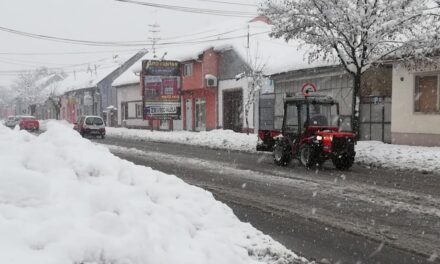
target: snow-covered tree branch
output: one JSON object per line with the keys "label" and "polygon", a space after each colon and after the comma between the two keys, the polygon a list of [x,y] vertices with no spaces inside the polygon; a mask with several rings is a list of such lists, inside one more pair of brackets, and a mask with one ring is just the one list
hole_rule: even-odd
{"label": "snow-covered tree branch", "polygon": [[422,57],[437,51],[440,46],[440,40],[438,36],[440,32],[439,1],[435,2],[427,0],[285,0],[281,1],[266,1],[261,8],[261,12],[272,20],[274,26],[271,35],[277,38],[283,38],[287,40],[296,39],[313,47],[309,60],[321,59],[328,60],[337,58],[348,73],[352,75],[354,79],[353,103],[352,107],[353,117],[353,129],[358,132],[359,119],[358,106],[362,74],[372,66],[380,64],[391,57],[401,56],[410,57]]}

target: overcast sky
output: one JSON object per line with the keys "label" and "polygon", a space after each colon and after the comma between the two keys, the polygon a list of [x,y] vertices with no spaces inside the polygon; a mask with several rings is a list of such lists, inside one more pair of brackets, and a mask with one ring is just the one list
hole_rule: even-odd
{"label": "overcast sky", "polygon": [[[229,17],[173,11],[159,8],[120,2],[113,0],[0,0],[0,27],[36,34],[72,39],[98,41],[140,41],[151,42],[148,38],[152,37],[149,26],[157,22],[160,26],[160,36],[163,42],[172,42],[197,39],[210,35],[209,30],[219,26],[239,24],[249,20],[249,17]],[[31,69],[41,66],[54,67],[63,67],[66,71],[73,70],[71,65],[90,62],[92,64],[101,59],[110,58],[114,55],[129,56],[142,47],[103,47],[69,44],[31,38],[0,31],[0,86],[8,86],[15,76],[13,71]],[[171,0],[167,1],[151,0],[138,0],[146,3],[223,10],[234,12],[240,11],[257,15],[257,0],[219,0],[219,2],[228,2],[236,4],[223,4],[210,0]],[[89,54],[39,55],[20,55],[11,53],[67,53],[70,52],[94,52]],[[187,35],[186,39],[177,39],[172,37]],[[167,48],[163,48],[157,53],[163,53]],[[86,69],[86,65],[78,67]]]}

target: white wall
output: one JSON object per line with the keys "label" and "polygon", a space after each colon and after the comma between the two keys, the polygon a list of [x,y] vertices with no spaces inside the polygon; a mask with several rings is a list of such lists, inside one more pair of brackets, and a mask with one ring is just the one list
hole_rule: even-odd
{"label": "white wall", "polygon": [[[391,129],[392,133],[409,133],[432,134],[440,134],[440,114],[438,113],[429,114],[417,113],[414,112],[415,75],[424,71],[413,72],[398,64],[395,64],[393,68],[392,102],[392,122]],[[426,68],[427,72],[430,70]],[[440,73],[438,70],[436,73]]]}
{"label": "white wall", "polygon": [[[121,107],[122,102],[138,101],[142,101],[142,98],[140,84],[135,84],[127,86],[121,87],[116,88],[117,92],[118,124],[120,126],[122,126],[122,105]],[[126,125],[128,126],[147,127],[149,124],[149,122],[140,118],[136,119],[130,119],[126,120]],[[129,116],[135,116],[136,111],[135,104],[129,104],[128,106]]]}
{"label": "white wall", "polygon": [[[242,89],[243,93],[243,100],[242,104],[244,109],[245,104],[248,99],[248,82],[246,78],[244,78],[237,81],[235,79],[227,80],[223,80],[219,81],[218,92],[218,125],[223,128],[223,91],[238,89]],[[254,129],[254,126],[256,117],[254,114],[254,108],[253,104],[250,108],[248,117],[249,125],[249,129]],[[246,126],[245,118],[243,112],[243,130]],[[258,94],[256,94],[256,100],[258,100]]]}

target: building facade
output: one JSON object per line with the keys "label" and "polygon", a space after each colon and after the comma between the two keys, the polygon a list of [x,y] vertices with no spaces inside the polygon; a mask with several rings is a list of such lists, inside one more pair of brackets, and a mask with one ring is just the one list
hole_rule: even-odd
{"label": "building facade", "polygon": [[218,75],[219,57],[218,53],[211,48],[202,52],[197,59],[186,60],[182,62],[181,69],[182,79],[182,109],[183,129],[190,131],[203,131],[216,129],[218,126],[218,110],[217,106],[218,102]]}
{"label": "building facade", "polygon": [[392,124],[391,128],[392,138],[392,142],[396,144],[430,146],[440,146],[440,71],[438,66],[438,62],[434,63],[416,63],[410,66],[399,63],[393,65],[393,86],[392,101]]}
{"label": "building facade", "polygon": [[[218,99],[218,111],[219,115],[218,122],[219,127],[228,130],[232,130],[236,132],[246,132],[244,131],[254,132],[255,125],[254,118],[254,103],[252,102],[247,116],[249,124],[249,127],[246,126],[245,106],[249,99],[248,94],[249,82],[244,73],[248,72],[249,68],[244,60],[233,48],[221,51],[219,58],[219,76]],[[243,78],[237,78],[241,74]]]}
{"label": "building facade", "polygon": [[118,111],[118,126],[130,128],[142,128],[147,129],[150,125],[148,120],[144,120],[143,115],[142,89],[141,90],[140,82],[135,83],[131,83],[117,86],[115,86],[117,93],[117,106],[120,111]]}
{"label": "building facade", "polygon": [[60,118],[67,121],[71,123],[77,122],[79,117],[83,115],[99,115],[100,103],[100,94],[97,87],[90,87],[66,92],[61,98]]}

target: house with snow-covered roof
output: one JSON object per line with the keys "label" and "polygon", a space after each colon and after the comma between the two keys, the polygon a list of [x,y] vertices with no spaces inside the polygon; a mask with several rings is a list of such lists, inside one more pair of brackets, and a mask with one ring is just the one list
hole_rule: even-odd
{"label": "house with snow-covered roof", "polygon": [[149,121],[143,119],[143,109],[141,79],[140,74],[142,67],[142,61],[149,59],[153,55],[146,54],[136,62],[126,71],[117,78],[115,80],[112,85],[116,91],[116,106],[119,110],[117,113],[117,125],[129,128],[149,128]]}
{"label": "house with snow-covered roof", "polygon": [[86,71],[73,72],[62,82],[62,86],[65,91],[61,101],[61,118],[73,123],[77,121],[78,117],[82,115],[98,115],[103,116],[106,121],[107,125],[112,126],[116,125],[117,110],[116,91],[112,85],[113,81],[117,78],[148,52],[144,49],[138,52],[134,55],[128,58],[121,58],[117,57],[110,59],[101,60],[98,64],[88,66]]}
{"label": "house with snow-covered roof", "polygon": [[29,111],[30,115],[34,116],[38,119],[59,119],[60,103],[60,97],[64,92],[61,87],[61,83],[66,76],[64,73],[54,73],[38,80],[35,85],[39,87],[40,93],[40,99],[36,102],[29,106]]}

